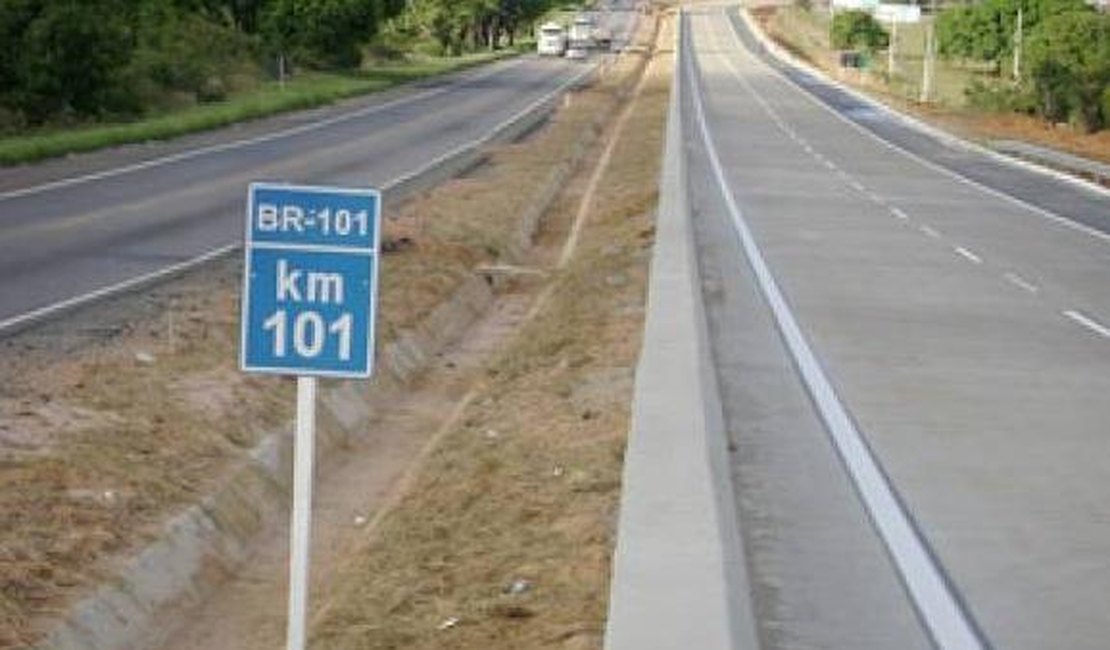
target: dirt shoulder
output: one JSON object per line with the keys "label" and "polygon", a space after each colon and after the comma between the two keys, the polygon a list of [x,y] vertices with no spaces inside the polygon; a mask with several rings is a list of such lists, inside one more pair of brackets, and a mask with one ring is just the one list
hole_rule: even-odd
{"label": "dirt shoulder", "polygon": [[805,23],[787,14],[788,10],[773,6],[752,8],[752,14],[768,35],[781,45],[832,77],[872,96],[895,109],[923,120],[966,139],[984,144],[992,140],[1020,140],[1110,164],[1110,129],[1094,133],[1084,133],[1067,125],[1055,125],[1033,116],[1015,113],[993,113],[912,101],[894,91],[877,75],[844,70],[835,65],[835,55],[822,41],[824,34],[814,35]]}
{"label": "dirt shoulder", "polygon": [[[32,644],[75,601],[112,576],[120,561],[158,535],[165,520],[208,494],[232,468],[245,462],[259,439],[289,424],[293,390],[288,379],[244,376],[236,370],[240,260],[229,259],[147,292],[95,306],[63,321],[0,342],[0,575],[0,649]],[[617,107],[628,83],[612,71],[602,81],[572,96],[567,107],[528,140],[492,151],[485,166],[387,212],[386,239],[394,245],[383,261],[379,331],[386,342],[414,326],[482,266],[522,263],[520,215],[550,182],[553,167],[573,159],[584,132],[597,132]]]}

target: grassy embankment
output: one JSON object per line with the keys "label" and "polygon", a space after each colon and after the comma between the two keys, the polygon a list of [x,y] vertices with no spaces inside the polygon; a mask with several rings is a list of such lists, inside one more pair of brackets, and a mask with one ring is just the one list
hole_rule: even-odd
{"label": "grassy embankment", "polygon": [[[898,25],[896,34],[894,67],[890,70],[888,54],[885,50],[873,54],[866,70],[839,69],[836,63],[836,55],[829,46],[830,17],[826,11],[809,11],[796,7],[781,7],[768,18],[767,27],[777,40],[789,46],[791,50],[825,69],[836,71],[839,77],[860,84],[874,87],[907,102],[915,102],[920,99],[923,77],[925,44],[928,16],[918,25]],[[977,79],[987,80],[989,71],[985,66],[964,65],[938,58],[934,72],[933,102],[951,108],[964,108],[967,103],[964,89]],[[890,25],[883,25],[890,33]]]}
{"label": "grassy embankment", "polygon": [[[644,84],[620,132],[575,253],[566,267],[552,268],[531,318],[488,366],[474,400],[416,471],[402,499],[365,532],[360,544],[341,560],[338,581],[318,595],[324,607],[316,614],[312,647],[321,650],[413,649],[502,650],[521,648],[598,649],[602,648],[615,517],[620,493],[621,459],[627,434],[634,367],[639,353],[658,170],[669,88],[671,51],[656,50]],[[548,215],[540,245],[557,255],[581,199],[584,171]],[[674,34],[665,30],[657,42],[669,43]]]}
{"label": "grassy embankment", "polygon": [[427,58],[378,66],[353,74],[306,73],[289,80],[282,89],[277,82],[268,82],[256,89],[234,94],[226,101],[203,104],[152,116],[135,121],[73,128],[56,128],[0,139],[0,165],[19,164],[72,153],[83,152],[124,144],[166,139],[284,112],[321,106],[349,97],[385,90],[401,84],[474,66],[517,54],[520,48],[445,58]]}
{"label": "grassy embankment", "polygon": [[[1110,161],[1110,129],[1088,134],[1070,128],[1057,126],[1031,115],[1009,112],[995,112],[976,109],[969,104],[965,90],[978,80],[990,86],[1001,78],[992,75],[989,64],[967,63],[938,59],[935,66],[932,102],[920,103],[924,56],[925,24],[898,26],[893,75],[889,69],[886,51],[875,52],[869,70],[847,70],[839,67],[829,43],[829,16],[820,10],[807,11],[793,6],[759,11],[755,16],[773,38],[796,55],[823,69],[832,76],[856,86],[898,109],[934,123],[965,138],[977,141],[1020,139],[1097,160]],[[1001,73],[1006,74],[1006,62]]]}

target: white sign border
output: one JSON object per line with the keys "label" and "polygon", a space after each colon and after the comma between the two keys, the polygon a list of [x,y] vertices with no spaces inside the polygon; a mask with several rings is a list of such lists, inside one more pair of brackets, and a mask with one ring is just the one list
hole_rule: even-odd
{"label": "white sign border", "polygon": [[[380,269],[380,256],[381,225],[383,208],[381,191],[376,189],[340,187],[257,181],[248,184],[244,241],[244,263],[241,282],[239,370],[244,373],[286,376],[302,376],[344,379],[368,379],[374,375],[377,340],[377,311]],[[344,254],[371,256],[371,274],[370,301],[368,316],[368,338],[366,366],[365,372],[298,369],[250,365],[247,361],[247,343],[249,326],[250,286],[250,271],[252,267],[254,246],[253,233],[253,213],[256,191],[265,190],[298,191],[337,194],[374,198],[376,207],[373,222],[374,239],[371,250],[350,248]],[[291,250],[302,249],[310,251],[315,245],[308,245]]]}

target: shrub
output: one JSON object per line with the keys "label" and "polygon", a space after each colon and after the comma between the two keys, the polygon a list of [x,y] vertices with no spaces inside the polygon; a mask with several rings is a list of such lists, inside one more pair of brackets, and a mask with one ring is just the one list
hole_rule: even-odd
{"label": "shrub", "polygon": [[131,64],[131,73],[155,86],[155,90],[183,91],[194,96],[197,101],[203,102],[220,100],[226,97],[229,76],[241,70],[244,61],[249,60],[255,48],[252,39],[229,26],[215,22],[195,13],[185,13],[167,4],[147,4],[137,19],[139,45]]}
{"label": "shrub", "polygon": [[1102,93],[1101,104],[1101,112],[1102,124],[1105,126],[1110,124],[1110,86],[1107,86]]}
{"label": "shrub", "polygon": [[968,104],[972,109],[987,112],[1009,112],[1032,113],[1035,108],[1035,103],[1029,92],[1021,87],[1006,83],[985,83],[980,80],[976,80],[964,91]]}

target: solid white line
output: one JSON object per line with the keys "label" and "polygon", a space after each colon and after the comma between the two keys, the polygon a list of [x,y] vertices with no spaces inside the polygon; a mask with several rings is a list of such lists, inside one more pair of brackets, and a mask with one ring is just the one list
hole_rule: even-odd
{"label": "solid white line", "polygon": [[1006,280],[1030,293],[1038,293],[1038,287],[1017,274],[1012,272],[1007,272],[1004,276]]}
{"label": "solid white line", "polygon": [[940,232],[927,225],[923,225],[919,227],[921,232],[928,236],[928,237],[937,239],[941,238]]}
{"label": "solid white line", "polygon": [[[1055,223],[1110,243],[1110,235],[1086,225],[1055,213],[997,189],[992,188],[950,169],[933,162],[895,143],[888,141],[839,112],[814,95],[775,67],[759,61],[781,79],[796,89],[810,101],[861,133],[885,147],[902,154],[930,169],[962,183],[1034,213]],[[766,42],[761,33],[742,15],[745,22],[761,41]],[[730,30],[741,48],[745,48],[730,20]],[[787,60],[785,56],[777,57],[792,67],[801,69],[796,63]],[[818,75],[809,71],[815,78],[836,85],[822,74]],[[906,117],[885,107],[888,113],[898,118]],[[1013,161],[999,159],[1000,163]],[[976,146],[965,142],[971,149]],[[1030,170],[1041,171],[1038,167]],[[1094,187],[1084,187],[1090,191]],[[939,139],[940,135],[933,135]]]}
{"label": "solid white line", "polygon": [[959,246],[954,248],[955,252],[968,260],[976,264],[982,264],[983,261],[981,257],[977,255],[968,249]]}
{"label": "solid white line", "polygon": [[1066,317],[1106,338],[1110,338],[1110,328],[1089,317],[1078,311],[1072,310],[1062,312]]}
{"label": "solid white line", "polygon": [[484,135],[468,143],[462,145],[436,158],[419,168],[390,181],[383,186],[382,190],[388,190],[418,177],[446,161],[470,149],[475,149],[488,143],[497,136],[500,132],[561,94],[595,71],[596,64],[583,70],[555,89],[496,126]]}
{"label": "solid white line", "polygon": [[691,56],[686,55],[687,45],[679,49],[679,55],[690,66],[694,112],[713,172],[745,254],[787,346],[822,418],[877,529],[884,541],[924,622],[941,650],[982,650],[983,643],[941,570],[896,496],[892,487],[831,384],[794,317],[743,216],[728,182],[709,128]]}
{"label": "solid white line", "polygon": [[227,254],[238,248],[237,244],[217,248],[189,260],[106,287],[0,321],[0,334],[69,310],[89,304],[103,298],[174,275]]}
{"label": "solid white line", "polygon": [[204,155],[226,151],[298,135],[386,110],[396,106],[414,102],[452,90],[461,85],[483,79],[505,69],[522,65],[526,58],[496,66],[477,74],[469,75],[447,86],[432,89],[399,98],[314,122],[258,136],[185,151],[167,156],[93,173],[63,179],[25,188],[0,193],[0,201],[8,200],[127,174],[196,158]]}

